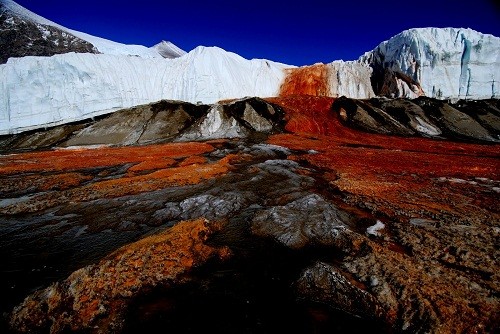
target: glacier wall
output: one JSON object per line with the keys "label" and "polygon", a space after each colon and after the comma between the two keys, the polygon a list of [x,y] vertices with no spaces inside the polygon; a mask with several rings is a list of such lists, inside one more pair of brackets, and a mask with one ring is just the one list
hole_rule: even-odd
{"label": "glacier wall", "polygon": [[449,28],[419,28],[405,31],[380,44],[378,47],[362,56],[359,61],[372,65],[386,68],[406,74],[419,83],[426,96],[444,99],[451,98],[455,99],[459,98],[480,99],[498,97],[500,93],[500,38],[490,35],[477,32],[471,29]]}
{"label": "glacier wall", "polygon": [[191,102],[213,103],[221,99],[236,98],[247,96],[276,96],[284,75],[283,69],[289,66],[265,60],[247,60],[237,55],[215,47],[199,47],[184,56],[174,59],[146,59],[142,57],[69,53],[50,57],[34,57],[12,58],[5,64],[0,65],[0,134],[17,133],[22,131],[84,119],[120,109],[165,99],[181,100]]}
{"label": "glacier wall", "polygon": [[354,61],[334,61],[334,62],[327,64],[329,71],[329,89],[332,96],[347,96],[353,98],[370,98],[375,96],[371,85],[370,78],[372,74],[372,69],[368,66],[366,64]]}
{"label": "glacier wall", "polygon": [[335,61],[329,64],[317,63],[313,65],[296,68],[287,69],[284,81],[280,88],[280,96],[301,95],[328,96],[337,97],[342,96],[348,96],[354,98],[370,98],[375,96],[371,86],[370,79],[373,70],[365,64],[355,61]]}
{"label": "glacier wall", "polygon": [[382,43],[378,47],[352,62],[335,61],[329,64],[319,64],[298,68],[265,60],[247,60],[233,53],[214,47],[199,47],[176,59],[164,59],[153,47],[156,56],[149,54],[130,55],[131,47],[104,40],[99,45],[111,54],[79,54],[71,53],[49,57],[34,57],[12,58],[0,67],[0,134],[8,134],[80,120],[121,109],[165,99],[181,100],[191,102],[213,103],[219,100],[252,96],[266,97],[282,94],[305,94],[370,98],[375,96],[373,85],[376,73],[383,74],[379,79],[390,78],[385,95],[414,98],[422,94],[440,99],[482,99],[500,96],[500,38],[467,29],[443,28],[424,28],[407,30]]}

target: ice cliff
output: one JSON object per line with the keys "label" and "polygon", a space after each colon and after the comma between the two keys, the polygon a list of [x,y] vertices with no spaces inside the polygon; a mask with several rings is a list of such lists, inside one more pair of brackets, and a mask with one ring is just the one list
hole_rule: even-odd
{"label": "ice cliff", "polygon": [[85,54],[71,53],[49,57],[34,57],[12,58],[5,64],[0,65],[0,134],[15,133],[36,128],[75,121],[120,109],[163,99],[181,100],[196,103],[200,101],[207,103],[213,103],[221,99],[233,98],[245,96],[276,96],[281,82],[283,82],[285,65],[265,60],[247,60],[237,55],[215,47],[199,47],[184,56],[174,59],[148,59],[130,56]]}
{"label": "ice cliff", "polygon": [[335,61],[328,64],[318,63],[313,65],[286,69],[286,74],[285,79],[280,88],[280,96],[299,95],[328,96],[336,97],[341,96],[349,96],[355,98],[369,98],[375,96],[371,86],[370,79],[373,70],[366,64],[356,61]]}
{"label": "ice cliff", "polygon": [[[368,52],[360,58],[360,61],[370,65],[376,70],[382,68],[407,75],[419,84],[426,96],[444,99],[455,99],[459,98],[480,99],[498,97],[500,93],[500,38],[487,34],[483,34],[471,29],[453,28],[419,28],[404,31],[388,40],[383,42],[372,51]],[[408,88],[402,86],[399,93],[403,96],[413,97],[411,93],[404,94],[403,90]]]}

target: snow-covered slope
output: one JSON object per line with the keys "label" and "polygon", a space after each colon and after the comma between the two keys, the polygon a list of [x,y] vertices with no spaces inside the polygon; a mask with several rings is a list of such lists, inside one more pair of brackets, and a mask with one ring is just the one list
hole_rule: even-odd
{"label": "snow-covered slope", "polygon": [[146,59],[138,57],[126,57],[118,55],[104,55],[69,53],[47,57],[34,57],[12,58],[5,64],[0,66],[0,134],[15,133],[48,125],[59,124],[82,119],[124,108],[165,99],[181,100],[195,103],[199,101],[206,103],[213,103],[221,99],[234,98],[246,96],[276,96],[284,76],[283,69],[289,66],[265,60],[247,60],[237,55],[215,47],[199,47],[184,56],[174,59]]}
{"label": "snow-covered slope", "polygon": [[123,55],[138,56],[142,58],[163,58],[161,54],[157,50],[153,48],[149,48],[141,45],[128,45],[112,41],[102,38],[94,36],[81,32],[69,29],[62,28],[74,35],[84,40],[89,42],[95,46],[100,53],[112,55]]}
{"label": "snow-covered slope", "polygon": [[175,45],[172,42],[168,41],[161,41],[161,42],[153,46],[152,49],[155,49],[162,57],[170,59],[179,57],[185,54],[186,54],[186,52]]}
{"label": "snow-covered slope", "polygon": [[[35,23],[39,25],[53,27],[77,37],[92,44],[100,53],[116,55],[128,55],[139,56],[143,58],[163,58],[162,54],[154,47],[149,48],[141,45],[128,45],[112,41],[67,28],[44,18],[30,11],[11,0],[0,0],[1,7],[10,14],[23,19],[29,22]],[[185,52],[170,42],[167,46],[170,56],[181,55],[185,53]]]}
{"label": "snow-covered slope", "polygon": [[0,0],[0,64],[6,63],[8,59],[12,57],[35,56],[50,56],[56,54],[71,52],[92,53],[98,53],[98,51],[92,44],[56,27],[40,23],[46,21],[42,19],[35,19],[34,15],[21,7],[10,1]]}
{"label": "snow-covered slope", "polygon": [[426,96],[440,98],[466,98],[477,99],[498,97],[500,93],[500,38],[490,35],[480,33],[471,29],[451,28],[419,28],[405,31],[382,43],[375,49],[362,56],[359,60],[375,67],[387,68],[407,75],[420,84]]}

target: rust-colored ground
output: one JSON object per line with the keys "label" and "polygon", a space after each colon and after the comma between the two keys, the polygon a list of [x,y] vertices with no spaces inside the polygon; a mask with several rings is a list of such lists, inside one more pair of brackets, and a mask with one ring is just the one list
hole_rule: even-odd
{"label": "rust-colored ground", "polygon": [[401,210],[417,211],[424,208],[434,213],[444,210],[469,215],[478,208],[474,204],[480,203],[480,207],[486,207],[495,211],[495,200],[498,194],[491,183],[500,177],[500,151],[498,145],[482,145],[417,138],[409,138],[371,134],[343,126],[330,108],[333,98],[306,96],[290,96],[268,100],[283,107],[287,115],[288,122],[286,129],[293,133],[275,135],[268,139],[270,143],[300,150],[316,150],[318,154],[291,157],[292,159],[303,160],[317,168],[324,170],[332,186],[347,194],[366,199],[385,214],[392,215]]}
{"label": "rust-colored ground", "polygon": [[[300,162],[316,180],[315,191],[374,223],[375,217],[386,224],[379,236],[367,235],[366,222],[351,221],[350,242],[339,269],[363,289],[367,289],[385,309],[387,323],[397,329],[405,328],[409,331],[422,331],[478,333],[498,324],[498,292],[500,288],[497,239],[498,235],[500,179],[500,146],[381,135],[363,132],[344,126],[331,108],[334,98],[306,95],[288,95],[267,100],[281,106],[286,113],[286,133],[269,136],[268,143],[287,147],[295,151],[287,158]],[[176,186],[191,185],[224,175],[252,156],[239,153],[229,154],[216,160],[206,155],[225,144],[225,139],[202,143],[176,143],[138,147],[103,147],[95,149],[56,150],[0,156],[0,194],[4,197],[32,197],[0,207],[0,215],[36,212],[66,203],[138,194]],[[170,230],[121,248],[94,265],[75,271],[68,279],[32,295],[16,310],[12,325],[22,331],[51,325],[53,332],[86,329],[95,325],[104,330],[119,328],[131,299],[152,288],[174,286],[189,280],[191,269],[218,258],[228,258],[228,248],[208,246],[205,241],[218,227],[199,220],[177,224]],[[324,74],[319,66],[304,91],[314,95],[318,93],[316,80]],[[291,80],[287,89],[290,94],[303,92]]]}
{"label": "rust-colored ground", "polygon": [[[24,153],[0,157],[0,176],[2,180],[0,187],[0,193],[33,193],[37,194],[21,205],[14,204],[0,208],[0,212],[11,214],[19,212],[35,212],[70,201],[87,201],[95,199],[117,197],[162,189],[166,187],[196,184],[204,180],[223,175],[229,171],[231,160],[239,160],[237,156],[229,155],[217,161],[209,163],[202,155],[214,150],[214,146],[204,143],[174,143],[141,147],[107,147],[95,149],[61,150]],[[60,190],[60,192],[35,193],[48,190]]]}
{"label": "rust-colored ground", "polygon": [[154,166],[150,169],[157,169],[162,167],[162,160],[166,160],[166,166],[173,159],[185,158],[194,155],[198,155],[212,151],[214,147],[208,144],[202,143],[172,143],[161,145],[150,145],[146,147],[137,146],[121,147],[102,147],[94,149],[65,149],[0,156],[0,176],[29,172],[47,172],[115,166],[121,164],[148,164]]}
{"label": "rust-colored ground", "polygon": [[[322,186],[328,194],[336,194],[349,206],[371,214],[386,223],[381,236],[370,239],[377,241],[360,254],[346,258],[342,268],[361,282],[369,283],[372,276],[385,277],[391,288],[391,294],[381,287],[375,287],[372,291],[387,310],[387,323],[405,321],[406,328],[427,320],[432,331],[446,333],[485,333],[499,323],[498,301],[487,294],[499,290],[498,249],[494,246],[498,236],[500,181],[500,146],[370,134],[343,126],[330,108],[333,98],[290,96],[271,100],[284,108],[289,120],[286,129],[292,133],[272,135],[267,142],[303,152],[288,158],[312,167],[320,173]],[[484,290],[474,290],[473,286],[483,286]],[[417,314],[433,314],[425,318]]]}
{"label": "rust-colored ground", "polygon": [[40,330],[48,327],[55,333],[69,330],[76,331],[97,327],[102,332],[116,332],[123,324],[125,313],[130,302],[136,296],[157,286],[168,287],[183,283],[189,280],[187,273],[195,267],[204,264],[210,259],[227,259],[231,254],[227,247],[214,248],[205,244],[206,240],[220,227],[216,224],[209,224],[202,219],[192,221],[182,222],[168,230],[122,247],[96,264],[77,270],[63,282],[55,284],[25,300],[18,310],[17,315],[12,321],[13,327],[20,331]]}

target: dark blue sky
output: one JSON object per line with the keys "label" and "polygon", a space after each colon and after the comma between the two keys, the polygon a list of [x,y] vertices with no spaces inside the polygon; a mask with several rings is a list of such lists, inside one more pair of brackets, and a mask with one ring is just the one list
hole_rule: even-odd
{"label": "dark blue sky", "polygon": [[15,0],[20,4],[40,15],[67,27],[123,43],[151,46],[163,39],[170,41],[187,51],[199,45],[218,46],[228,51],[236,52],[246,58],[263,58],[295,65],[312,64],[316,62],[330,62],[337,59],[352,60],[357,58],[363,53],[372,49],[381,42],[406,29],[414,27],[469,27],[484,33],[500,36],[500,7],[495,0],[454,1],[450,0],[384,1],[328,1],[312,0],[292,2],[265,0],[243,1],[207,0],[203,1],[193,0],[158,1],[152,0],[128,1],[104,0]]}

